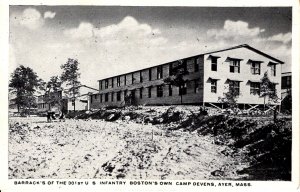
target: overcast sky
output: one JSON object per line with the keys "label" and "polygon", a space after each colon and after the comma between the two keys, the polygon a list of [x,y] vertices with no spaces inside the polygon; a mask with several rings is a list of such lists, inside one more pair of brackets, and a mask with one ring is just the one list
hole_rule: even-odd
{"label": "overcast sky", "polygon": [[10,6],[10,61],[9,70],[10,74],[20,64],[31,67],[43,80],[48,81],[50,77],[61,73],[60,65],[66,62],[68,58],[77,58],[80,64],[81,83],[98,88],[97,80],[110,76],[155,65],[206,52],[230,47],[246,43],[287,63],[283,67],[283,72],[290,71],[291,59],[291,42],[292,38],[291,29],[292,17],[291,8],[230,8],[186,7],[144,7],[92,6]]}

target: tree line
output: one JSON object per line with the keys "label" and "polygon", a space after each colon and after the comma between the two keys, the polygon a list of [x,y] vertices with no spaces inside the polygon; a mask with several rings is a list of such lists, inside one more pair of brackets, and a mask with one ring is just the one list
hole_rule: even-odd
{"label": "tree line", "polygon": [[44,93],[44,102],[49,105],[49,111],[52,106],[59,105],[61,110],[62,105],[62,101],[60,97],[56,97],[60,91],[63,91],[68,99],[72,101],[75,111],[75,101],[76,97],[80,94],[79,90],[80,82],[79,63],[77,59],[68,58],[67,62],[59,67],[64,71],[59,75],[50,77],[50,80],[46,82],[40,78],[34,70],[29,67],[25,67],[24,65],[21,65],[14,70],[10,77],[9,84],[9,93],[14,96],[14,102],[17,106],[18,112],[26,112],[30,113],[30,109],[37,107],[37,103],[36,94],[40,93]]}

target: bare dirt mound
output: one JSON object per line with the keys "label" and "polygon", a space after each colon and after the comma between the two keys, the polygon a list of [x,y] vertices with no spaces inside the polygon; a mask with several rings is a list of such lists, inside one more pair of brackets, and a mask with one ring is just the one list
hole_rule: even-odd
{"label": "bare dirt mound", "polygon": [[67,114],[70,119],[64,122],[46,123],[39,120],[26,121],[26,117],[10,121],[9,142],[9,178],[79,178],[126,179],[211,179],[276,180],[291,180],[291,119],[280,119],[274,123],[270,117],[261,118],[235,117],[227,115],[209,115],[199,110],[199,107],[131,107],[123,109],[113,109],[107,110],[103,109],[93,112],[79,112]]}
{"label": "bare dirt mound", "polygon": [[172,106],[170,107],[161,107],[160,110],[154,109],[147,109],[130,107],[124,110],[101,110],[89,116],[86,115],[78,116],[78,118],[99,118],[108,121],[115,121],[119,119],[123,119],[134,121],[138,123],[149,124],[166,127],[171,131],[180,130],[190,132],[195,132],[199,135],[204,136],[213,136],[215,144],[220,145],[228,146],[227,150],[223,151],[223,153],[232,157],[243,157],[243,163],[249,163],[249,166],[238,173],[249,175],[243,179],[258,180],[291,180],[291,119],[283,119],[273,122],[272,117],[238,118],[227,115],[214,115],[210,116],[206,113],[200,112],[199,108],[190,108],[179,106]]}

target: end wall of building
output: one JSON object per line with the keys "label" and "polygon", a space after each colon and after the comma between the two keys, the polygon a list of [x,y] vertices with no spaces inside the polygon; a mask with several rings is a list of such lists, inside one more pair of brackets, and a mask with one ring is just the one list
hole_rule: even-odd
{"label": "end wall of building", "polygon": [[[252,51],[248,49],[244,48],[240,48],[231,50],[205,55],[204,60],[204,102],[218,103],[218,97],[224,97],[224,93],[228,92],[229,88],[229,80],[239,81],[240,90],[240,94],[237,100],[237,103],[244,104],[264,104],[264,98],[259,96],[258,94],[250,94],[251,82],[260,82],[266,71],[270,80],[270,81],[276,84],[276,91],[279,98],[281,98],[281,64],[276,63],[276,75],[271,74],[271,67],[270,62],[274,63],[274,61]],[[235,72],[235,73],[230,72],[230,63],[228,60],[229,56],[231,58],[241,59],[240,64],[240,73]],[[249,60],[257,61],[261,61],[259,74],[252,74],[251,69],[251,63]],[[210,79],[214,79],[217,80],[217,92],[213,93],[211,90],[211,83]],[[212,71],[211,65],[212,65],[211,57],[217,57],[217,71]]]}

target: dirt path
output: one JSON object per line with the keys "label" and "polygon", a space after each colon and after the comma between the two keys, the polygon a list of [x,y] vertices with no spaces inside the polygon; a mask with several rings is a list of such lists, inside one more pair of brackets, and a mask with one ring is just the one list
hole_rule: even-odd
{"label": "dirt path", "polygon": [[[18,126],[24,131],[23,135],[10,131],[9,140],[9,178],[19,179],[32,178],[47,178],[58,179],[79,178],[89,179],[93,178],[108,179],[124,178],[127,179],[195,179],[199,180],[204,179],[236,179],[239,177],[236,173],[237,167],[242,168],[236,160],[221,153],[226,147],[213,144],[213,138],[206,136],[199,136],[195,133],[176,131],[169,132],[164,130],[164,127],[159,127],[151,125],[143,125],[131,122],[120,121],[112,122],[107,122],[99,120],[67,120],[63,122],[46,123],[44,118],[33,117],[29,118],[10,118],[10,124],[12,128]],[[210,173],[218,169],[214,176]]]}

